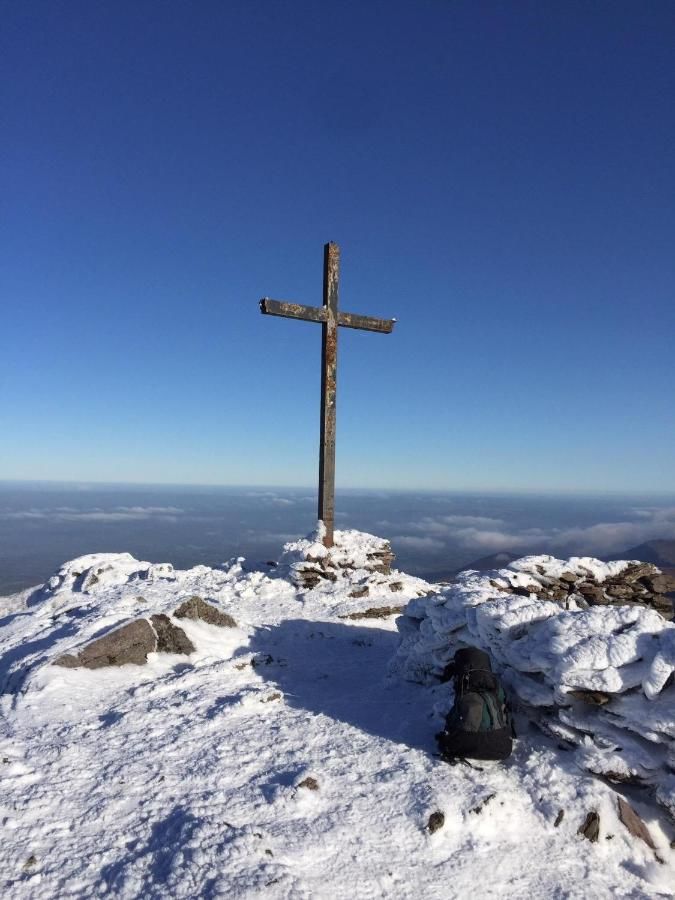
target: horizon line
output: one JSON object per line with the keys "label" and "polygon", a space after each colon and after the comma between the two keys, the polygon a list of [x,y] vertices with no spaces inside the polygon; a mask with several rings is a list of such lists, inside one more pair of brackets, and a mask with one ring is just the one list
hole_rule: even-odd
{"label": "horizon line", "polygon": [[[675,497],[675,489],[667,490],[648,488],[617,489],[617,488],[509,487],[417,487],[371,486],[359,485],[353,486],[336,487],[336,492],[393,493],[408,494],[412,493],[435,494],[490,494],[574,496],[614,496],[621,497],[657,495],[666,498]],[[83,491],[91,487],[120,488],[178,488],[248,490],[255,489],[317,492],[316,485],[265,483],[237,483],[126,481],[87,479],[0,479],[0,486],[61,486],[76,487]]]}

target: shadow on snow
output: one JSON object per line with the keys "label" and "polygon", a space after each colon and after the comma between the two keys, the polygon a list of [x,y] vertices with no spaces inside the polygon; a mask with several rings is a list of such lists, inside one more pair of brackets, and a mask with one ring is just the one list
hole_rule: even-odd
{"label": "shadow on snow", "polygon": [[272,627],[258,628],[253,635],[249,645],[240,655],[254,653],[253,664],[258,674],[281,689],[288,706],[327,716],[373,735],[430,752],[435,752],[434,729],[429,692],[420,686],[388,675],[388,666],[398,644],[399,636],[396,632],[375,627],[366,627],[333,622],[290,619]]}

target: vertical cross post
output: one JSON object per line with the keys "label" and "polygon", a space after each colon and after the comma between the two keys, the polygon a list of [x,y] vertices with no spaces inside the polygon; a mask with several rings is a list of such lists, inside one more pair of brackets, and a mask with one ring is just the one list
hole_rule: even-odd
{"label": "vertical cross post", "polygon": [[265,297],[260,301],[260,311],[265,314],[322,323],[321,415],[318,508],[318,517],[325,525],[324,545],[331,548],[334,544],[334,515],[336,415],[337,338],[339,326],[355,329],[383,333],[391,333],[396,319],[383,319],[351,313],[339,312],[338,307],[339,249],[337,243],[330,242],[324,245],[323,304],[320,308],[284,301],[280,301]]}
{"label": "vertical cross post", "polygon": [[321,403],[318,516],[325,526],[324,546],[333,547],[334,517],[336,423],[336,385],[337,363],[338,311],[339,247],[336,243],[330,242],[324,245],[323,304],[327,315],[322,325],[322,358]]}

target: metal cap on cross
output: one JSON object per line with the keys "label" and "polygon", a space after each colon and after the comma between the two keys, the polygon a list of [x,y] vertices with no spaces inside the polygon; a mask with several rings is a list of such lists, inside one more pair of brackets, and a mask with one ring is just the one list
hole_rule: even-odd
{"label": "metal cap on cross", "polygon": [[349,313],[340,312],[338,308],[339,259],[340,253],[337,243],[330,242],[324,245],[323,306],[313,307],[265,298],[260,301],[261,313],[321,323],[322,329],[321,423],[320,430],[319,484],[318,497],[318,517],[325,527],[324,543],[325,547],[332,547],[334,542],[335,445],[336,441],[336,399],[338,326],[383,333],[391,333],[396,319],[381,319]]}

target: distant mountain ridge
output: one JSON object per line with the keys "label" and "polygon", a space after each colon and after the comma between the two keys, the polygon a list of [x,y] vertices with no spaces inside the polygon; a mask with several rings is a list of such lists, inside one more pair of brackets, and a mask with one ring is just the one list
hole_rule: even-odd
{"label": "distant mountain ridge", "polygon": [[658,566],[672,567],[675,566],[675,540],[655,539],[643,543],[623,551],[619,554],[613,554],[604,558],[607,561],[611,559],[636,559],[644,562],[648,562]]}

